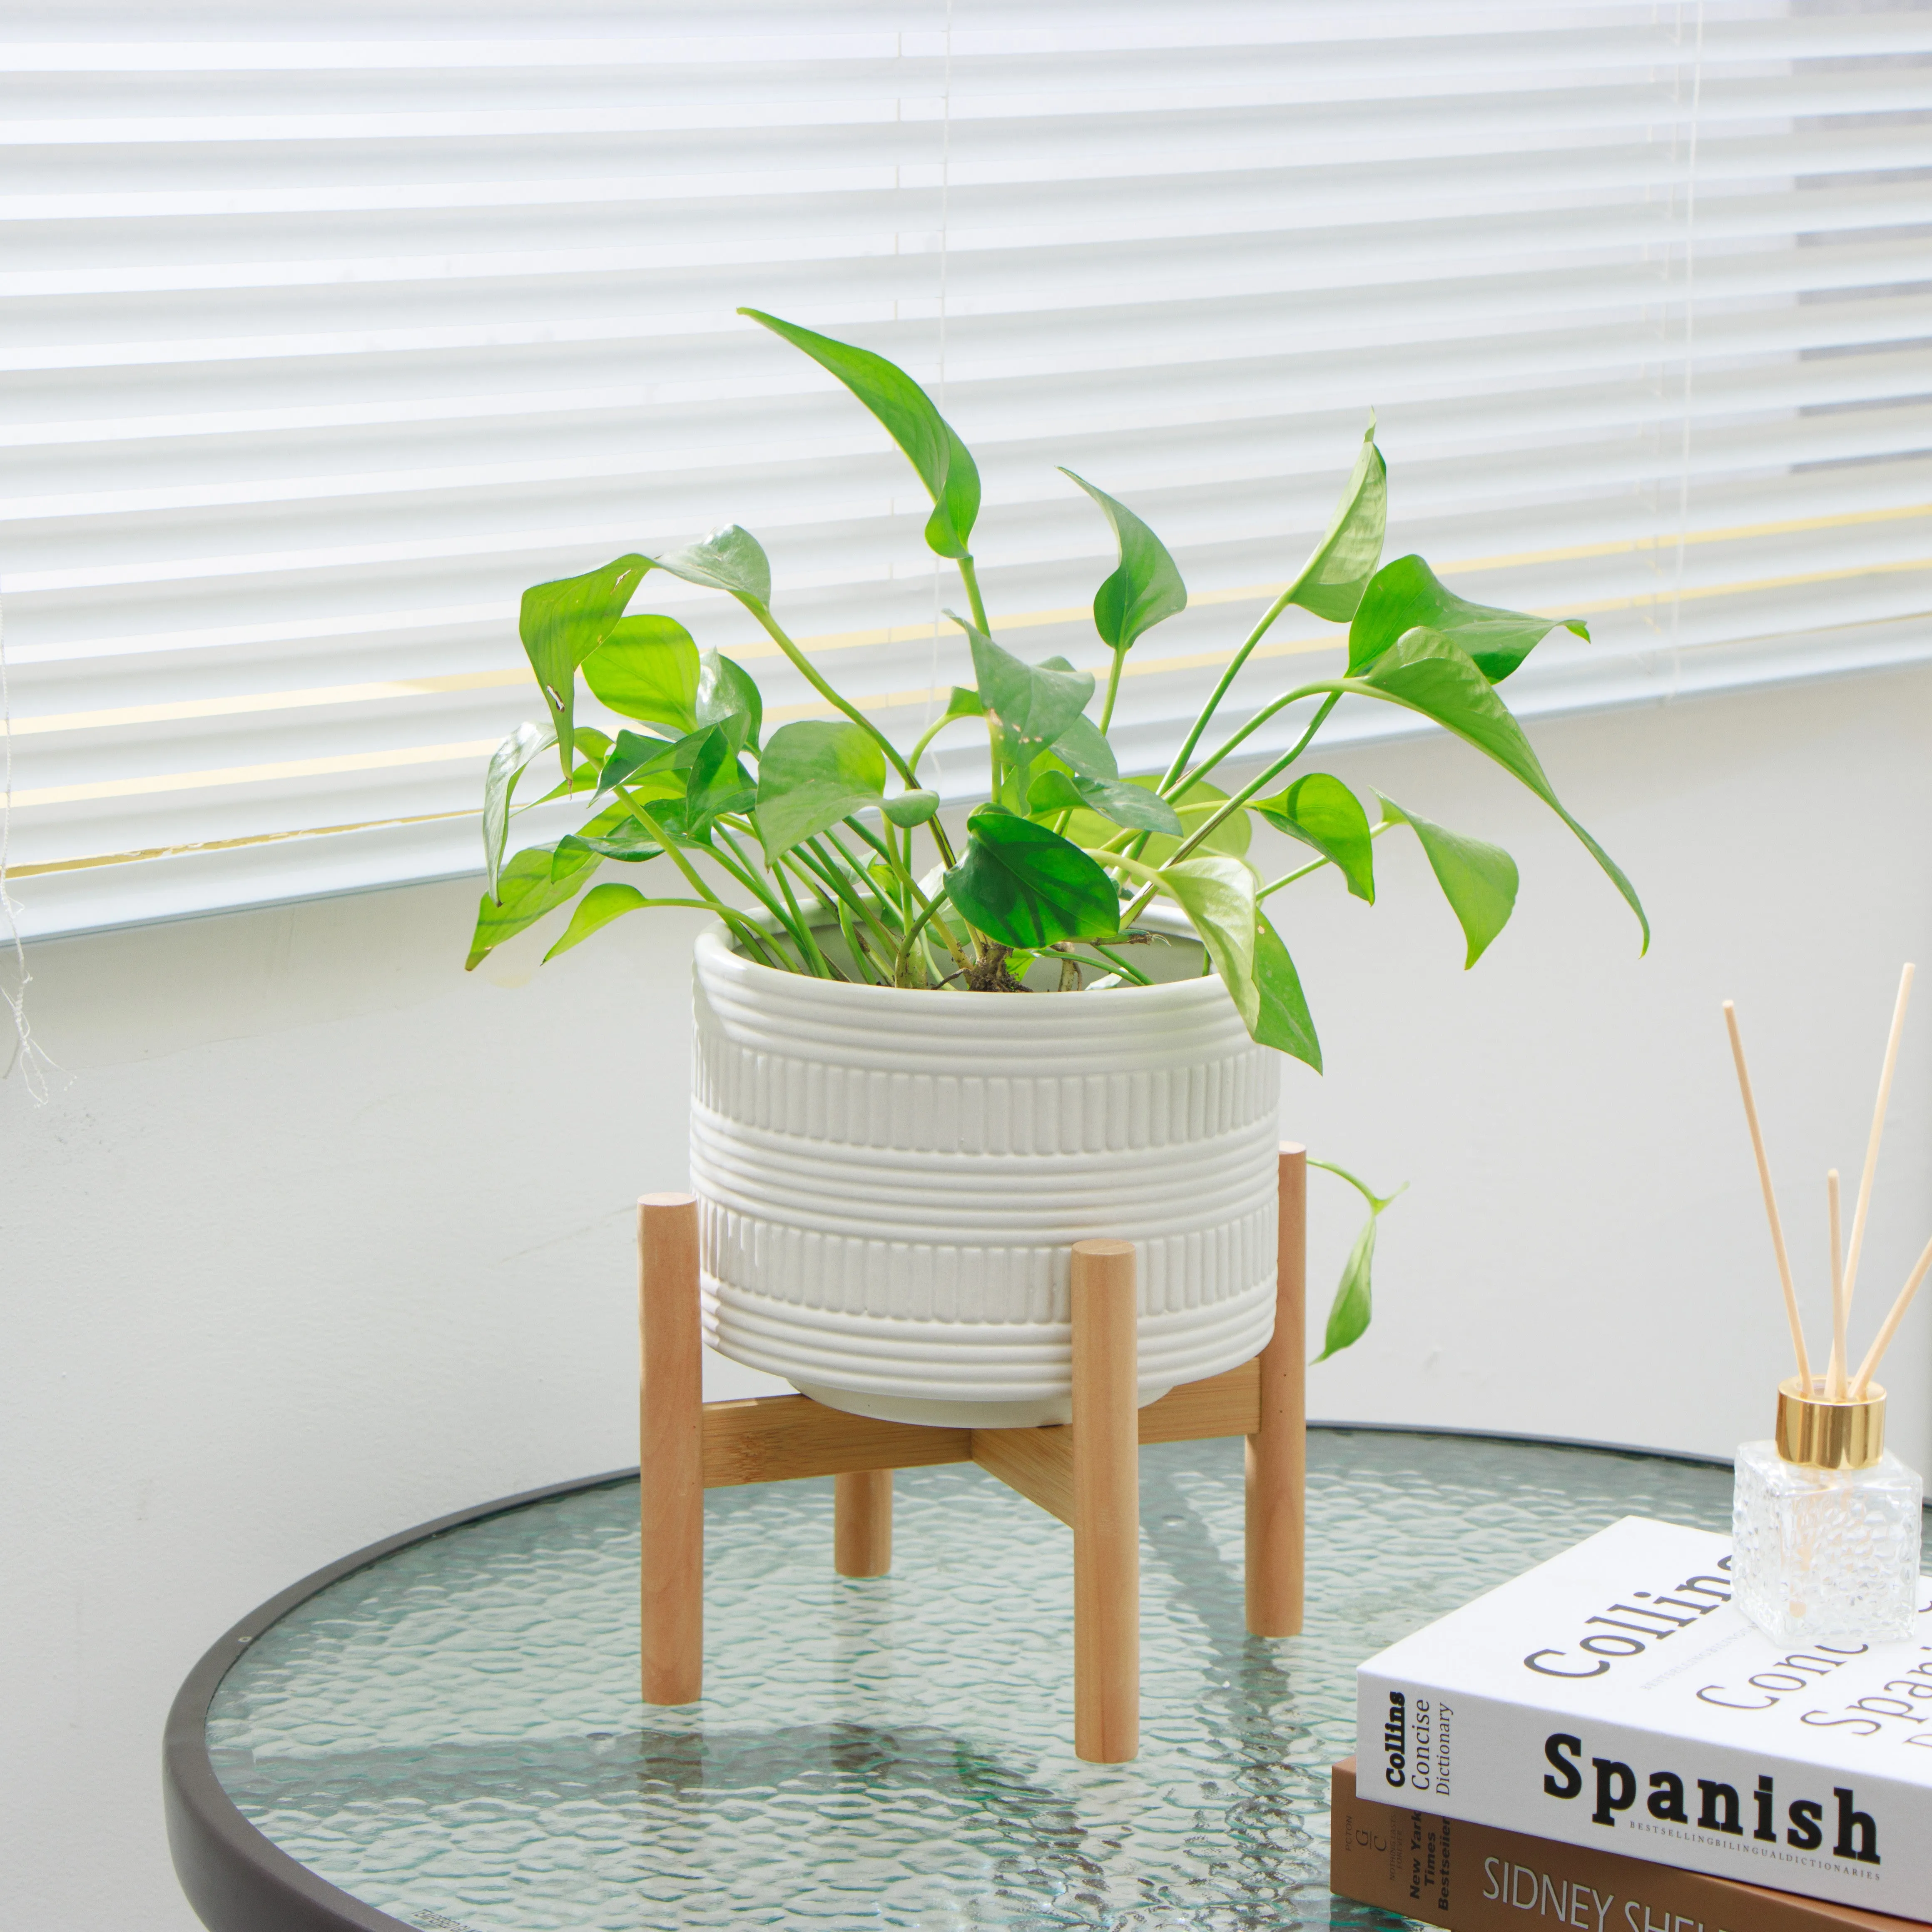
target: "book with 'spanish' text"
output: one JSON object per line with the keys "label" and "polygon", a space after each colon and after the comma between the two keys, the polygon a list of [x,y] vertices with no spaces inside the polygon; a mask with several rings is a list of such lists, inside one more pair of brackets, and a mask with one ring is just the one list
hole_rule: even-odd
{"label": "book with 'spanish' text", "polygon": [[1921,1922],[1638,1860],[1598,1849],[1559,1844],[1381,1802],[1358,1790],[1353,1760],[1334,1766],[1331,1776],[1332,1832],[1329,1887],[1337,1896],[1404,1915],[1450,1932],[1527,1932],[1562,1924],[1592,1932],[1916,1932]]}
{"label": "book with 'spanish' text", "polygon": [[1916,1639],[1890,1644],[1776,1644],[1731,1606],[1728,1538],[1629,1517],[1387,1649],[1360,1666],[1358,1676],[1358,1774],[1363,1795],[1474,1822],[1909,1918],[1924,1918],[1932,1896],[1932,1611],[1923,1592]]}

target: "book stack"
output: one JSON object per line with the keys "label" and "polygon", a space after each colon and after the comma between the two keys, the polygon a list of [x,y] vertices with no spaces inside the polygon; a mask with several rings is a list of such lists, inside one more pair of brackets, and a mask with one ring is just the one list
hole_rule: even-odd
{"label": "book stack", "polygon": [[1728,1538],[1631,1517],[1372,1658],[1358,1672],[1358,1757],[1336,1771],[1331,1888],[1456,1932],[1559,1922],[1611,1932],[1792,1932],[1813,1927],[1900,1928],[1932,1923],[1932,1608],[1922,1593],[1915,1639],[1899,1643],[1778,1645],[1731,1606]]}

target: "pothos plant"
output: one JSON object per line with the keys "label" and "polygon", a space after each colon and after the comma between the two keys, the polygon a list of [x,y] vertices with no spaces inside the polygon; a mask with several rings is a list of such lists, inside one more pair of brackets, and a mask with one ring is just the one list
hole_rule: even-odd
{"label": "pothos plant", "polygon": [[[754,536],[736,524],[658,556],[630,553],[585,574],[535,586],[522,598],[519,631],[548,714],[508,736],[489,761],[482,815],[487,878],[467,964],[574,898],[574,914],[544,958],[554,958],[629,912],[669,905],[715,913],[748,956],[779,971],[922,992],[1089,993],[1149,980],[1132,955],[1152,938],[1136,924],[1158,895],[1179,907],[1255,1040],[1320,1070],[1322,1055],[1293,959],[1268,908],[1284,889],[1332,867],[1357,898],[1375,900],[1374,842],[1399,826],[1412,830],[1462,931],[1472,967],[1511,916],[1519,874],[1508,852],[1430,821],[1377,792],[1378,820],[1339,778],[1299,766],[1344,696],[1396,706],[1441,725],[1522,782],[1570,826],[1649,932],[1630,882],[1562,804],[1498,688],[1557,627],[1587,638],[1586,624],[1468,602],[1447,589],[1418,555],[1382,564],[1388,489],[1372,418],[1326,532],[1240,644],[1162,773],[1123,777],[1108,738],[1125,659],[1143,635],[1186,607],[1183,578],[1162,540],[1125,504],[1067,470],[1112,529],[1118,560],[1094,597],[1094,626],[1110,655],[1096,716],[1096,676],[1058,656],[1030,664],[998,640],[980,589],[970,542],[982,497],[974,459],[920,386],[884,358],[754,310],[740,310],[820,364],[874,415],[910,460],[933,500],[925,540],[957,569],[966,613],[946,612],[968,644],[976,680],[905,749],[836,688],[774,615],[770,563]],[[636,592],[653,570],[736,599],[836,716],[765,729],[756,679],[668,616],[631,612]],[[1203,748],[1238,674],[1289,606],[1347,628],[1346,669],[1279,692]],[[954,728],[984,732],[989,757],[986,800],[970,812],[957,846],[920,768],[937,737]],[[1358,1338],[1370,1319],[1370,1264],[1382,1198],[1346,1173],[1371,1207],[1330,1313],[1324,1356]],[[1213,779],[1277,713],[1312,707],[1292,746],[1230,793]],[[578,830],[505,857],[513,817],[559,798],[582,802]],[[1246,856],[1256,816],[1310,850],[1306,862],[1264,881]],[[554,748],[562,782],[522,806],[514,801],[523,774]],[[578,680],[606,710],[634,724],[614,736],[575,721]],[[608,862],[638,868],[663,862],[660,886],[591,881]]]}

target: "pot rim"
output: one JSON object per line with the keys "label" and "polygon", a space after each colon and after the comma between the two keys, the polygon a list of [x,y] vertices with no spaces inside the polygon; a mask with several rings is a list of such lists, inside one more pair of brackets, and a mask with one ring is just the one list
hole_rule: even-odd
{"label": "pot rim", "polygon": [[[744,955],[733,945],[729,929],[722,920],[713,920],[700,929],[694,943],[694,963],[706,975],[731,975],[751,989],[766,981],[782,982],[787,991],[824,1000],[857,1003],[944,997],[955,1004],[949,1010],[964,1012],[981,1007],[1016,1019],[1021,1012],[1056,1011],[1054,1004],[1003,998],[972,1001],[962,1009],[956,995],[938,988],[888,987],[850,981],[826,980],[780,970]],[[1218,970],[1200,976],[1141,986],[1128,982],[1108,990],[1109,1000],[1120,997],[1180,1006],[1230,998]],[[1199,935],[1179,909],[1158,903],[1148,908],[1137,922],[1200,945]],[[747,914],[759,926],[776,932],[778,924],[769,914]],[[1060,1023],[1072,1016],[1059,1009]]]}

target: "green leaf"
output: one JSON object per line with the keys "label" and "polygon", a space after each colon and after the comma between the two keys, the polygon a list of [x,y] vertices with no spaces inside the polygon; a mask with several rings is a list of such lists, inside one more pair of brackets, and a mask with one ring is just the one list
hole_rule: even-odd
{"label": "green leaf", "polygon": [[920,788],[905,792],[883,803],[884,814],[894,824],[903,829],[910,829],[930,820],[939,810],[941,801],[937,792]]}
{"label": "green leaf", "polygon": [[1444,829],[1405,810],[1387,796],[1378,792],[1384,818],[1412,827],[1440,886],[1465,934],[1467,947],[1466,970],[1473,966],[1510,918],[1517,891],[1520,874],[1512,856],[1501,848]]}
{"label": "green leaf", "polygon": [[1520,666],[1537,644],[1552,630],[1563,627],[1587,640],[1588,628],[1581,619],[1555,619],[1468,602],[1443,586],[1421,556],[1412,555],[1396,560],[1378,572],[1354,614],[1349,638],[1349,676],[1358,676],[1408,632],[1420,626],[1450,638],[1468,655],[1490,683],[1500,682]]}
{"label": "green leaf", "polygon": [[644,862],[662,855],[662,848],[646,828],[626,810],[623,822],[614,828],[608,836],[593,836],[587,832],[566,835],[557,842],[557,853],[579,850],[627,863]]}
{"label": "green leaf", "polygon": [[1436,721],[1503,766],[1557,813],[1596,860],[1639,919],[1646,952],[1651,937],[1646,916],[1632,885],[1601,847],[1561,804],[1521,729],[1491,685],[1465,652],[1452,640],[1432,630],[1419,629],[1408,632],[1376,658],[1365,682],[1380,694]]}
{"label": "green leaf", "polygon": [[1168,802],[1143,785],[1112,780],[1090,778],[1076,773],[1049,769],[1035,777],[1030,787],[1028,806],[1033,814],[1083,808],[1118,826],[1178,836],[1182,828],[1179,814]]}
{"label": "green leaf", "polygon": [[605,641],[650,565],[649,559],[628,554],[595,572],[535,586],[523,594],[519,617],[519,634],[555,728],[562,767],[567,778],[571,772],[568,748],[572,745],[576,668]]}
{"label": "green leaf", "polygon": [[646,836],[626,802],[617,800],[586,822],[576,833],[565,835],[551,847],[550,874],[553,882],[560,882],[581,863],[583,854],[619,857],[628,860],[656,854],[638,850],[636,842],[640,836]]}
{"label": "green leaf", "polygon": [[993,806],[980,806],[968,820],[968,848],[961,862],[944,875],[946,892],[965,920],[996,941],[1008,946],[1034,948],[1069,939],[1108,938],[1118,932],[1119,897],[1111,876],[1086,854],[1048,829]]}
{"label": "green leaf", "polygon": [[1261,992],[1256,974],[1257,906],[1256,878],[1251,869],[1238,858],[1197,856],[1167,866],[1160,874],[1161,886],[1178,901],[1206,946],[1212,960],[1251,1034],[1255,1033],[1260,1020]]}
{"label": "green leaf", "polygon": [[508,830],[510,805],[518,778],[531,761],[556,742],[555,728],[526,722],[520,725],[493,752],[487,770],[482,818],[488,892],[494,896]]}
{"label": "green leaf", "polygon": [[621,716],[663,727],[676,736],[689,732],[698,722],[694,709],[699,679],[698,655],[694,643],[685,628],[666,616],[625,616],[614,626],[603,643],[584,660],[582,668],[586,683],[600,703]]}
{"label": "green leaf", "polygon": [[608,883],[592,887],[579,904],[562,935],[544,956],[544,964],[577,945],[618,917],[651,903],[638,888],[620,883]]}
{"label": "green leaf", "polygon": [[494,949],[570,899],[587,880],[601,860],[593,851],[580,850],[559,855],[553,844],[524,848],[514,855],[500,871],[496,895],[484,894],[464,970],[472,970]]}
{"label": "green leaf", "polygon": [[1256,921],[1255,974],[1259,992],[1258,1014],[1250,1031],[1258,1043],[1276,1048],[1305,1063],[1319,1075],[1324,1066],[1318,1040],[1292,956],[1264,913],[1257,909]]}
{"label": "green leaf", "polygon": [[704,653],[696,687],[694,706],[695,722],[700,724],[722,724],[734,737],[734,750],[758,750],[763,721],[761,694],[754,679],[736,662],[712,650]]}
{"label": "green leaf", "polygon": [[984,716],[986,708],[976,690],[955,686],[950,688],[948,705],[943,716],[943,722],[949,722],[957,718]]}
{"label": "green leaf", "polygon": [[532,806],[552,802],[562,797],[595,794],[602,761],[582,760],[568,776],[536,799],[528,802]]}
{"label": "green leaf", "polygon": [[1124,652],[1152,626],[1185,609],[1187,600],[1184,580],[1168,550],[1150,528],[1125,506],[1062,465],[1060,470],[1098,505],[1114,530],[1118,552],[1118,567],[1102,584],[1094,599],[1093,612],[1096,632],[1111,649]]}
{"label": "green leaf", "polygon": [[[716,851],[711,827],[716,814],[702,796],[694,800],[681,795],[640,801],[668,844],[705,851]],[[755,794],[748,783],[742,789],[736,808],[748,811]]]}
{"label": "green leaf", "polygon": [[602,766],[608,758],[613,742],[607,734],[593,728],[578,726],[574,728],[575,748],[580,761],[571,775],[531,803],[539,804],[581,793],[594,794]]}
{"label": "green leaf", "polygon": [[702,727],[671,743],[621,730],[598,776],[598,796],[621,785],[632,788],[656,777],[662,782],[654,789],[656,796],[683,796],[686,788],[686,777],[705,743],[713,736],[715,727]]}
{"label": "green leaf", "polygon": [[[1094,722],[1082,712],[1052,742],[1048,754],[1085,777],[1102,779],[1118,778],[1119,768],[1112,748]],[[1041,660],[1040,670],[1081,675],[1064,656],[1055,656]]]}
{"label": "green leaf", "polygon": [[1320,1362],[1350,1346],[1368,1329],[1372,1314],[1371,1270],[1379,1216],[1404,1189],[1388,1197],[1378,1197],[1355,1176],[1333,1163],[1310,1159],[1309,1165],[1336,1174],[1360,1192],[1369,1203],[1370,1214],[1348,1257],[1329,1314]]}
{"label": "green leaf", "polygon": [[650,562],[686,582],[721,590],[764,608],[769,604],[771,590],[770,563],[758,540],[738,524],[722,526],[697,542]]}
{"label": "green leaf", "polygon": [[1314,1359],[1318,1364],[1352,1345],[1369,1328],[1372,1312],[1371,1272],[1379,1216],[1372,1212],[1360,1232],[1348,1257],[1328,1315],[1322,1354]]}
{"label": "green leaf", "polygon": [[773,734],[760,758],[756,806],[756,825],[768,860],[775,862],[782,854],[856,811],[881,802],[886,777],[885,759],[878,741],[855,724],[808,720],[786,724]]}
{"label": "green leaf", "polygon": [[[1174,808],[1186,836],[1207,822],[1226,801],[1226,794],[1204,781],[1195,785]],[[1208,836],[1198,850],[1239,858],[1246,854],[1252,840],[1252,826],[1245,810],[1234,814]],[[1066,826],[1066,835],[1082,846],[1102,846],[1114,835],[1112,824],[1084,808]],[[1164,864],[1178,849],[1181,840],[1172,834],[1156,832],[1151,836],[1141,856],[1147,865]],[[1159,779],[1147,776],[1124,779],[1120,783],[1150,791],[1157,788]]]}
{"label": "green leaf", "polygon": [[1375,896],[1372,866],[1373,848],[1367,817],[1358,800],[1342,782],[1326,773],[1308,773],[1274,799],[1253,800],[1252,808],[1274,826],[1314,849],[1341,870],[1352,895],[1372,904]]}
{"label": "green leaf", "polygon": [[709,729],[693,757],[686,791],[682,824],[688,837],[707,839],[713,822],[722,814],[752,811],[758,796],[752,782],[738,758],[731,735],[724,727],[714,726]]}
{"label": "green leaf", "polygon": [[1327,532],[1303,568],[1292,601],[1313,614],[1336,622],[1346,621],[1354,616],[1379,562],[1385,531],[1387,501],[1386,465],[1375,442],[1376,423],[1372,412],[1353,472],[1344,488]]}
{"label": "green leaf", "polygon": [[980,505],[980,482],[973,458],[919,385],[887,359],[749,308],[737,310],[798,347],[838,380],[878,420],[910,461],[936,506],[926,529],[926,542],[935,554],[952,559],[968,556],[970,534]]}
{"label": "green leaf", "polygon": [[1018,742],[1018,761],[1024,764],[1054,743],[1082,713],[1095,687],[1091,673],[1030,665],[1006,650],[968,621],[949,610],[944,614],[968,634],[981,700]]}
{"label": "green leaf", "polygon": [[1085,778],[1111,781],[1118,777],[1118,766],[1112,748],[1094,721],[1082,714],[1054,740],[1049,752]]}

